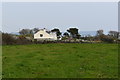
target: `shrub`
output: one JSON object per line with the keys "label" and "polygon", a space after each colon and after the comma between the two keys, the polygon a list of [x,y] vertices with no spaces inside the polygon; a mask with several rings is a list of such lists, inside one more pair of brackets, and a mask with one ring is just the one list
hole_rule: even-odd
{"label": "shrub", "polygon": [[19,36],[19,38],[17,40],[17,44],[31,44],[32,42],[32,41],[27,39],[23,36]]}
{"label": "shrub", "polygon": [[101,41],[105,42],[112,43],[114,42],[114,38],[109,36],[104,35],[100,35],[99,37]]}
{"label": "shrub", "polygon": [[2,44],[10,45],[16,43],[16,40],[12,37],[13,36],[7,33],[2,33]]}
{"label": "shrub", "polygon": [[34,43],[32,41],[25,38],[25,36],[19,36],[16,38],[13,37],[13,35],[6,33],[2,33],[2,43],[3,45],[7,45],[20,44],[29,44]]}

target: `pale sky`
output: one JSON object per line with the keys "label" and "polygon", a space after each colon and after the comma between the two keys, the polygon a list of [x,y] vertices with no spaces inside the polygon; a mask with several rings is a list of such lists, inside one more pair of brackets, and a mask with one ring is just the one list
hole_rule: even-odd
{"label": "pale sky", "polygon": [[119,2],[119,0],[0,0],[3,2]]}
{"label": "pale sky", "polygon": [[6,2],[2,4],[2,30],[5,32],[16,32],[20,30],[18,29],[29,28],[36,28],[34,27],[41,28],[46,28],[50,30],[56,27],[60,29],[63,32],[70,27],[76,27],[80,29],[80,31],[95,31],[99,29],[103,29],[105,31],[115,30],[116,32],[118,29],[118,3],[116,2]]}

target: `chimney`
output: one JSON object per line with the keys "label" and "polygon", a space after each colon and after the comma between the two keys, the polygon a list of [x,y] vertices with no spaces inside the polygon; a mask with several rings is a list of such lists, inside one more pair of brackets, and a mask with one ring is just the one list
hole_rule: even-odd
{"label": "chimney", "polygon": [[46,31],[46,28],[43,28],[44,31]]}

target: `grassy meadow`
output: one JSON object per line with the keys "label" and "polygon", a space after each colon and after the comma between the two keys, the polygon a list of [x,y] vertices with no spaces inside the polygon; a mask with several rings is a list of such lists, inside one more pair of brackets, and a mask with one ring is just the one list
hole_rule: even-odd
{"label": "grassy meadow", "polygon": [[42,44],[22,45],[7,45],[2,47],[3,52],[2,55],[3,61],[2,65],[3,69],[2,68],[3,73],[2,74],[3,78],[117,78],[118,76],[118,45],[116,44],[88,44],[70,43],[60,43],[56,44]]}

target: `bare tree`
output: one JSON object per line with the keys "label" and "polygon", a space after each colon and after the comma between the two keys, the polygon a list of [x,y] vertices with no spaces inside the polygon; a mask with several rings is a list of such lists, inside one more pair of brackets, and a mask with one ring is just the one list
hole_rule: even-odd
{"label": "bare tree", "polygon": [[39,28],[34,28],[33,31],[33,33],[35,33],[39,31]]}
{"label": "bare tree", "polygon": [[98,30],[97,32],[97,36],[102,35],[103,35],[103,30]]}
{"label": "bare tree", "polygon": [[115,31],[109,31],[109,35],[115,38],[119,38],[119,32]]}
{"label": "bare tree", "polygon": [[26,35],[31,33],[31,30],[29,29],[23,29],[18,32],[22,35]]}

